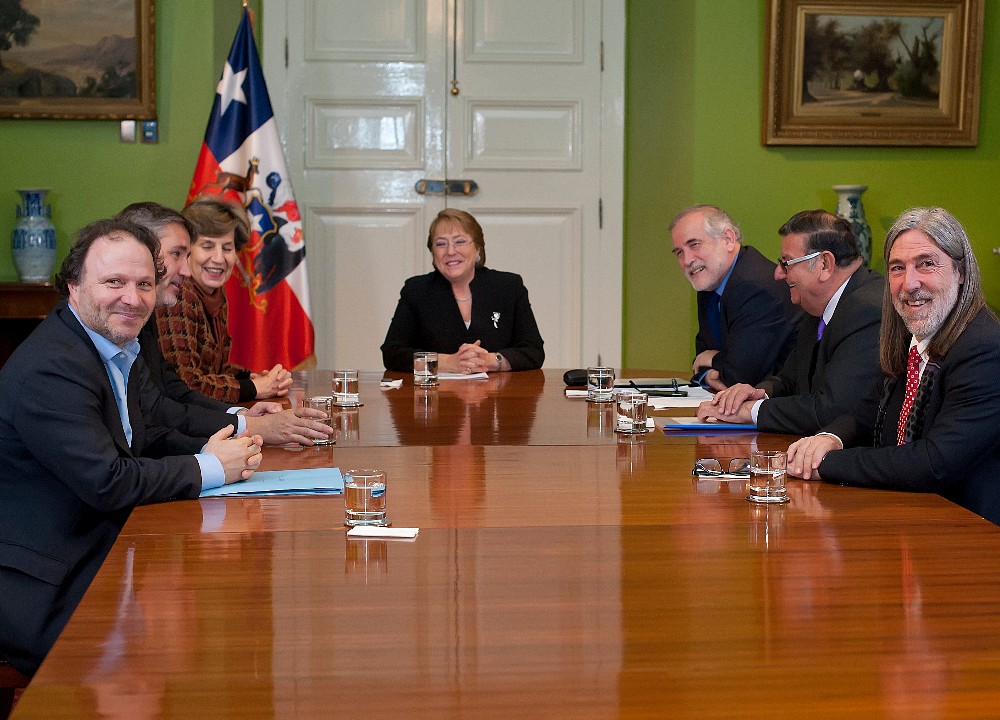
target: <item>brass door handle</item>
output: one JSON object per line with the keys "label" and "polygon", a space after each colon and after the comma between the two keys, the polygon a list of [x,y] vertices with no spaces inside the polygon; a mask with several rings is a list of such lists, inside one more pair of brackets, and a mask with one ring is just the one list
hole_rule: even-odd
{"label": "brass door handle", "polygon": [[443,180],[421,179],[415,184],[414,189],[418,194],[443,195],[458,195],[471,196],[476,194],[479,189],[478,184],[473,180],[462,179],[450,180]]}

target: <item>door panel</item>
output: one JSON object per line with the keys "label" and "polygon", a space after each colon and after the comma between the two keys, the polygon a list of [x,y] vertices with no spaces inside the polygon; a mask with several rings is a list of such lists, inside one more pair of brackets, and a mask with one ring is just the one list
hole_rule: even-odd
{"label": "door panel", "polygon": [[[430,221],[446,204],[471,211],[484,227],[489,267],[523,275],[546,346],[546,367],[579,366],[620,359],[621,227],[600,228],[599,201],[610,185],[620,205],[620,164],[604,175],[601,139],[621,134],[620,118],[607,111],[607,89],[601,71],[601,42],[608,5],[619,9],[622,20],[610,24],[623,47],[622,0],[286,0],[267,7],[265,66],[299,206],[303,208],[318,362],[322,366],[381,368],[379,349],[405,278],[432,270],[425,234]],[[414,188],[420,180],[473,180],[480,189],[474,196],[418,194]],[[623,79],[616,74],[612,85],[620,88]]]}

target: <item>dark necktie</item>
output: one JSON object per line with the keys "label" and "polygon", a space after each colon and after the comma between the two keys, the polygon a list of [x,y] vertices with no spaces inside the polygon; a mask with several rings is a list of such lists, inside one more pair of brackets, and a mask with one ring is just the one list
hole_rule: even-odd
{"label": "dark necktie", "polygon": [[723,349],[722,344],[720,295],[714,292],[709,295],[706,307],[706,318],[718,349]]}
{"label": "dark necktie", "polygon": [[906,384],[904,400],[901,408],[897,432],[897,445],[904,445],[905,428],[907,419],[910,412],[919,382],[919,369],[920,355],[916,347],[912,346],[908,358]]}

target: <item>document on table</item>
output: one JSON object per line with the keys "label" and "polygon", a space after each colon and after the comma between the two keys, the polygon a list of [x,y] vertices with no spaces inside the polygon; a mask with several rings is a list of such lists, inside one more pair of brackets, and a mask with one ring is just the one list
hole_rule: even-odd
{"label": "document on table", "polygon": [[452,373],[442,372],[438,374],[438,380],[463,380],[488,379],[489,375],[485,372],[473,373]]}
{"label": "document on table", "polygon": [[[649,389],[647,406],[652,409],[659,409],[689,407],[697,407],[703,402],[712,399],[713,394],[699,386],[683,386],[678,389],[688,392],[686,396],[676,397],[655,395],[655,390]],[[566,388],[564,392],[567,398],[586,398],[588,394],[587,389]],[[632,389],[628,387],[615,386],[614,391],[616,393]],[[640,386],[640,391],[647,389]]]}
{"label": "document on table", "polygon": [[315,468],[309,469],[256,472],[250,479],[203,491],[200,497],[237,496],[301,495],[324,494],[341,494],[344,489],[344,482],[339,468]]}
{"label": "document on table", "polygon": [[675,387],[679,389],[688,390],[689,379],[676,377],[668,378],[661,378],[619,378],[614,381],[614,387],[630,388],[634,389],[633,384],[641,389],[669,389]]}
{"label": "document on table", "polygon": [[649,395],[648,400],[648,407],[655,409],[659,409],[685,407],[697,407],[703,402],[711,400],[714,397],[712,393],[698,385],[681,388],[687,391],[687,397],[668,397],[653,395]]}

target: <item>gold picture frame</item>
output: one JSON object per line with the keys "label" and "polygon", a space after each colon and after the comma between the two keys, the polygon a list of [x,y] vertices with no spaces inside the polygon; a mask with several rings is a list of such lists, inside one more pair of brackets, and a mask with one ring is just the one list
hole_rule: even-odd
{"label": "gold picture frame", "polygon": [[762,145],[899,146],[976,146],[978,139],[980,79],[984,20],[984,0],[840,0],[832,3],[813,0],[769,0],[763,104]]}
{"label": "gold picture frame", "polygon": [[92,2],[88,0],[51,0],[33,6],[35,15],[24,9],[17,28],[21,39],[14,38],[9,49],[0,51],[0,118],[110,120],[156,118],[155,82],[154,0],[135,0],[131,2]]}

